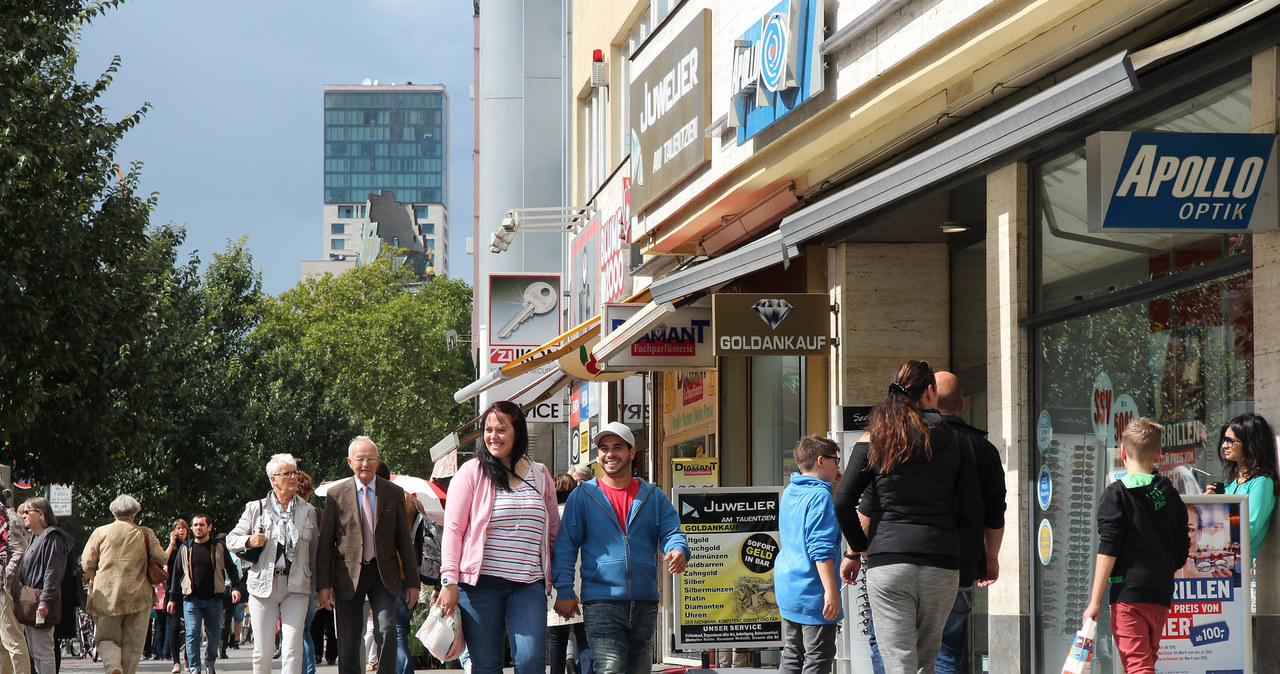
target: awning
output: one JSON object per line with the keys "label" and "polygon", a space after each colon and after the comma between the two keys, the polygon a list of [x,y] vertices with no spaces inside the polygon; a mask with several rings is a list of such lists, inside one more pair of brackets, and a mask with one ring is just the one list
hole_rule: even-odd
{"label": "awning", "polygon": [[796,245],[784,246],[782,234],[775,231],[737,249],[685,270],[671,274],[651,284],[653,303],[662,304],[722,284],[730,282],[745,275],[783,263],[801,253]]}
{"label": "awning", "polygon": [[650,301],[640,311],[626,321],[616,330],[603,337],[591,352],[596,360],[602,363],[607,363],[609,358],[621,351],[647,332],[667,315],[675,311],[674,305],[670,301],[658,303]]}
{"label": "awning", "polygon": [[[1128,95],[1136,89],[1137,81],[1127,52],[1122,52],[961,133],[783,219],[780,228],[781,238],[794,244],[822,235],[860,216],[893,203],[1016,148],[1025,143]],[[655,300],[660,295],[655,282]]]}

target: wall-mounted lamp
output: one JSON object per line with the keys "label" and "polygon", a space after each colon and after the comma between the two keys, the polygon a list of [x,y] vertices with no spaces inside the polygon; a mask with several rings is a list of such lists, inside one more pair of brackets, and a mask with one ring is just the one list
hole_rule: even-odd
{"label": "wall-mounted lamp", "polygon": [[608,87],[608,72],[602,49],[595,49],[593,52],[590,83],[592,87]]}
{"label": "wall-mounted lamp", "polygon": [[945,221],[940,227],[941,231],[946,234],[951,234],[960,233],[968,231],[970,227],[961,222],[951,221]]}

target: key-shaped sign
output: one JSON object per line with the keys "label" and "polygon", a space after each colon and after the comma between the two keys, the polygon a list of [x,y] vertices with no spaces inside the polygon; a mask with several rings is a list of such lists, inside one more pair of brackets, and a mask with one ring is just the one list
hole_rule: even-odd
{"label": "key-shaped sign", "polygon": [[535,315],[544,314],[554,309],[557,305],[557,297],[555,288],[548,283],[539,281],[529,284],[523,292],[524,303],[520,310],[507,322],[497,334],[498,338],[506,338],[512,333],[523,323]]}

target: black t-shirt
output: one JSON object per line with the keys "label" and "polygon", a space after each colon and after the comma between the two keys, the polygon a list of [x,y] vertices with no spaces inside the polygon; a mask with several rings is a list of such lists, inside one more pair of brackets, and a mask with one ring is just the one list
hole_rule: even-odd
{"label": "black t-shirt", "polygon": [[192,591],[191,596],[202,599],[212,599],[214,595],[214,568],[213,560],[214,540],[211,536],[204,544],[197,541],[192,541],[191,558],[191,571],[192,575],[191,582]]}

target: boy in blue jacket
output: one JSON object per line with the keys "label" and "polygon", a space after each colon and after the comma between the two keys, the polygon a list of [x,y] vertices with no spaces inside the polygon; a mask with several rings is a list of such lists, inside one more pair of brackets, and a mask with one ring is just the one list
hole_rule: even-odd
{"label": "boy in blue jacket", "polygon": [[779,669],[780,674],[829,674],[836,651],[836,628],[843,615],[835,562],[839,553],[840,530],[836,519],[832,491],[840,476],[838,446],[831,440],[818,435],[810,435],[801,439],[793,450],[800,472],[791,474],[791,482],[781,497],[779,522],[781,545],[774,571],[775,594],[783,624],[783,648]]}
{"label": "boy in blue jacket", "polygon": [[[690,553],[684,534],[679,530],[679,518],[670,500],[654,485],[631,474],[636,451],[632,433],[623,423],[610,422],[594,436],[603,477],[582,482],[566,501],[560,530],[553,553],[552,570],[557,599],[553,608],[564,618],[574,617],[581,607],[586,634],[597,674],[648,674],[651,670],[652,637],[656,629],[658,598],[656,552],[661,548],[670,573],[682,573]],[[575,596],[574,575],[581,556],[581,598]]]}

